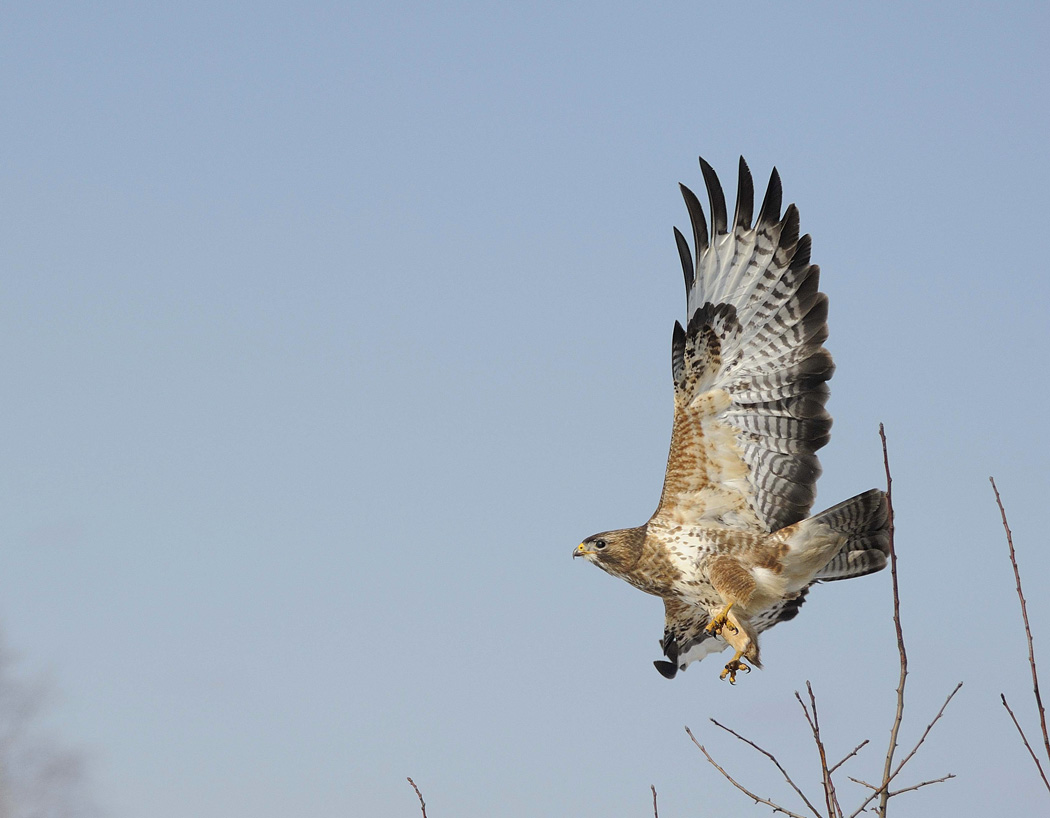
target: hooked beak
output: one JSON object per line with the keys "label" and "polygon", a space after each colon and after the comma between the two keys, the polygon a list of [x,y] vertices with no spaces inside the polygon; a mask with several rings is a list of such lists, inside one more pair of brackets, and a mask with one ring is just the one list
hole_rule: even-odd
{"label": "hooked beak", "polygon": [[585,543],[580,543],[576,548],[573,553],[573,558],[584,556],[592,555],[596,553],[596,552],[587,549]]}

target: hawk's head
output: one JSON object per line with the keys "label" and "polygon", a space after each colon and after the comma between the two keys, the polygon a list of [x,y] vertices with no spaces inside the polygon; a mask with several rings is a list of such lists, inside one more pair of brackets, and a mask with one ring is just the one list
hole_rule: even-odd
{"label": "hawk's head", "polygon": [[599,533],[587,538],[574,549],[573,557],[582,557],[611,573],[621,575],[631,570],[639,561],[645,537],[645,526],[638,528],[626,529]]}

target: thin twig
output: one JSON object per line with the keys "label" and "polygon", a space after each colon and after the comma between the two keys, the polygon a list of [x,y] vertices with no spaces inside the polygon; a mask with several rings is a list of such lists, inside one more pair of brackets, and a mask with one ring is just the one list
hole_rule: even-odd
{"label": "thin twig", "polygon": [[[892,797],[927,786],[931,784],[940,783],[955,778],[955,775],[950,773],[938,779],[930,780],[894,791],[889,792],[892,799]],[[867,782],[850,776],[849,779],[855,783],[876,791],[880,789]]]}
{"label": "thin twig", "polygon": [[[890,793],[890,798],[906,792],[912,791],[931,784],[940,783],[955,778],[955,775],[950,773],[940,778],[922,782]],[[850,776],[849,779],[855,783],[876,791],[880,789],[867,782]]]}
{"label": "thin twig", "polygon": [[890,733],[890,738],[883,771],[883,785],[879,803],[878,815],[885,816],[889,796],[889,784],[894,754],[903,717],[905,689],[907,674],[907,656],[901,624],[897,561],[894,543],[894,518],[892,500],[892,480],[889,463],[887,442],[884,425],[880,423],[879,430],[883,453],[887,488],[886,492],[889,518],[889,550],[893,597],[893,614],[898,646],[900,666],[900,675],[897,690],[897,704],[895,717]]}
{"label": "thin twig", "polygon": [[869,743],[869,739],[865,739],[848,754],[842,759],[830,768],[829,769],[829,774],[833,773],[847,761],[854,756],[865,746]]}
{"label": "thin twig", "polygon": [[830,774],[825,748],[820,733],[819,722],[815,697],[810,683],[807,679],[807,688],[812,709],[812,715],[803,702],[799,693],[795,690],[795,696],[803,710],[806,720],[810,727],[818,752],[828,814],[832,818],[836,816],[841,816],[841,810]]}
{"label": "thin twig", "polygon": [[929,780],[894,791],[890,792],[890,797],[894,797],[907,792],[913,791],[932,784],[941,783],[957,777],[953,774],[949,773],[942,777],[937,779]]}
{"label": "thin twig", "polygon": [[756,795],[732,778],[713,758],[703,745],[698,742],[687,725],[685,729],[690,738],[705,756],[711,765],[715,767],[726,779],[738,789],[757,803],[762,803],[772,808],[774,813],[781,813],[792,818],[806,818],[806,817],[793,812],[769,800]]}
{"label": "thin twig", "polygon": [[1050,790],[1050,786],[1039,759],[1036,755],[1027,738],[1022,728],[1008,704],[1004,694],[1001,694],[1001,700],[1003,704],[1010,716],[1021,737],[1025,747],[1027,749],[1036,765],[1045,786]]}
{"label": "thin twig", "polygon": [[654,785],[651,785],[651,789],[653,798],[653,802],[654,818],[659,818],[657,803],[657,792]]}
{"label": "thin twig", "polygon": [[913,758],[935,725],[942,717],[947,707],[951,701],[963,686],[963,682],[959,682],[948,696],[938,712],[931,722],[927,725],[918,741],[912,749],[897,766],[893,773],[892,778],[896,777],[907,763]]}
{"label": "thin twig", "polygon": [[814,735],[818,748],[821,766],[829,808],[829,814],[833,817],[842,818],[842,811],[828,765],[825,747],[820,734],[816,700],[811,684],[807,679],[806,685],[812,708]]}
{"label": "thin twig", "polygon": [[423,818],[427,818],[425,803],[419,789],[411,777],[406,778],[414,790],[420,802],[422,813]]}
{"label": "thin twig", "polygon": [[933,720],[928,724],[917,742],[910,752],[901,760],[897,766],[884,780],[879,788],[873,788],[874,792],[852,813],[849,818],[854,818],[864,811],[868,804],[878,796],[880,799],[880,807],[877,814],[886,815],[881,806],[883,802],[882,798],[885,794],[886,800],[894,794],[889,791],[889,785],[915,755],[935,725],[942,717],[948,705],[964,684],[960,682],[948,696]]}
{"label": "thin twig", "polygon": [[820,814],[819,812],[795,783],[773,754],[758,745],[754,742],[741,735],[712,718],[711,721],[714,725],[724,730],[765,756],[774,764],[784,777],[787,782],[803,801],[810,810],[819,818]]}
{"label": "thin twig", "polygon": [[[1034,695],[1037,707],[1048,760],[1050,760],[1050,736],[1048,732],[1045,710],[1041,698],[1034,652],[1033,641],[1027,611],[1026,601],[1022,591],[1021,581],[1014,546],[1012,540],[1012,533],[1009,527],[1005,511],[994,478],[989,477],[1000,513],[1006,535],[1010,559],[1016,582],[1016,590],[1020,603],[1028,647],[1028,653],[1033,685]],[[1044,775],[1044,784],[1046,779]]]}

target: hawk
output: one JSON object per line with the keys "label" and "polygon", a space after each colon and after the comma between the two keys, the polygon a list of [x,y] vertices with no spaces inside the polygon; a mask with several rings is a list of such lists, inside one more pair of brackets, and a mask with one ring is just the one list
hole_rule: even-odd
{"label": "hawk", "polygon": [[687,292],[687,324],[675,323],[671,342],[675,409],[668,464],[658,508],[645,525],[595,534],[578,545],[573,554],[665,601],[665,626],[661,646],[665,659],[653,664],[668,679],[694,661],[732,645],[735,653],[720,675],[735,684],[737,673],[761,666],[758,635],[767,628],[795,617],[814,583],[862,576],[886,567],[889,543],[889,512],[885,493],[875,488],[810,517],[820,466],[815,452],[829,442],[831,419],[825,408],[834,364],[826,348],[828,299],[819,289],[819,268],[810,262],[811,236],[799,234],[799,213],[792,203],[781,216],[782,185],[775,167],[753,226],[754,186],[746,161],[740,157],[735,213],[729,222],[724,193],[713,167],[699,159],[710,203],[710,231],[700,201],[688,187],[680,186],[691,222],[696,260],[684,235],[674,228]]}

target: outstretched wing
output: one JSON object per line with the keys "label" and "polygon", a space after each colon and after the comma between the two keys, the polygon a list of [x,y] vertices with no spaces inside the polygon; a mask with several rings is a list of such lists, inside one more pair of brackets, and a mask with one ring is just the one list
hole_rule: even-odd
{"label": "outstretched wing", "polygon": [[687,290],[688,325],[675,324],[672,353],[675,394],[675,418],[663,493],[654,519],[670,525],[706,523],[740,529],[774,531],[805,518],[813,503],[820,466],[815,452],[829,440],[831,419],[824,407],[834,364],[823,343],[827,336],[827,297],[818,291],[820,269],[810,263],[810,236],[799,236],[798,208],[791,204],[781,217],[781,182],[774,168],[755,226],[751,226],[754,192],[750,171],[741,157],[736,210],[730,226],[723,191],[713,169],[701,157],[700,161],[711,205],[710,233],[698,198],[684,185],[682,191],[690,217],[697,257],[694,264],[688,241],[675,229]]}
{"label": "outstretched wing", "polygon": [[[709,655],[723,650],[729,645],[719,636],[714,636],[705,630],[710,620],[708,612],[704,607],[686,604],[675,598],[665,598],[665,629],[660,645],[666,659],[653,662],[657,669],[666,678],[673,678],[679,670],[685,671],[688,665]],[[808,593],[808,587],[792,599],[785,599],[764,610],[752,619],[752,624],[759,633],[780,622],[791,620],[796,616]]]}

